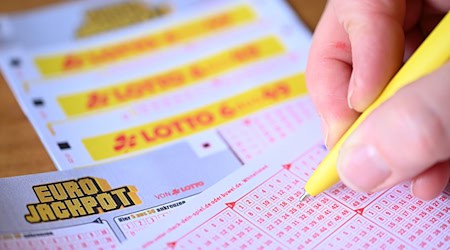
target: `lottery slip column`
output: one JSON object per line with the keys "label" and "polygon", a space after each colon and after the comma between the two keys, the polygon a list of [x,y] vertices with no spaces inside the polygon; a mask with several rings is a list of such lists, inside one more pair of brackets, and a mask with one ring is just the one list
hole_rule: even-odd
{"label": "lottery slip column", "polygon": [[[173,210],[184,206],[191,196],[198,194],[265,150],[268,146],[303,128],[303,124],[316,116],[310,100],[306,96],[303,71],[310,36],[296,21],[294,15],[282,1],[217,1],[182,16],[159,23],[162,27],[152,24],[153,30],[144,25],[127,35],[125,31],[82,42],[75,47],[83,52],[77,55],[84,63],[74,64],[49,52],[79,52],[69,45],[65,48],[50,48],[28,58],[26,53],[8,52],[2,65],[9,82],[19,101],[60,168],[64,169],[91,166],[77,170],[3,179],[0,183],[1,197],[5,199],[0,205],[0,248],[86,248],[109,249],[158,221]],[[134,34],[158,34],[162,30],[178,27],[180,20],[190,20],[195,29],[174,29],[184,36],[163,35],[165,42],[173,38],[172,43],[138,55],[135,46],[112,50],[124,57],[108,57],[111,48],[117,49],[118,38],[128,40]],[[160,137],[156,143],[151,142],[150,133],[139,133],[165,123],[175,124],[173,136],[166,136],[164,128],[155,129]],[[92,54],[105,56],[98,65],[91,65]],[[107,142],[105,153],[96,145],[95,140]],[[40,68],[36,66],[35,57],[46,58]],[[145,136],[145,141],[132,142],[137,130],[137,136]],[[106,41],[106,52],[95,50]],[[186,39],[186,35],[206,35],[196,39]],[[214,115],[214,121],[204,119],[206,113]],[[69,62],[66,71],[61,72],[65,62]],[[183,58],[174,57],[182,52]],[[207,44],[220,44],[219,48]],[[207,10],[208,16],[200,15]]]}
{"label": "lottery slip column", "polygon": [[0,14],[0,46],[5,45],[20,44],[28,48],[33,48],[78,40],[121,29],[141,23],[155,21],[163,16],[177,12],[181,12],[191,7],[195,8],[197,4],[201,4],[203,0],[179,0],[161,1],[147,0],[135,1],[110,0],[108,1],[62,1],[57,4],[43,6],[29,10],[17,12]]}
{"label": "lottery slip column", "polygon": [[[123,240],[132,238],[139,232],[159,221],[174,210],[184,207],[191,197],[203,191],[240,167],[242,163],[233,152],[226,150],[210,153],[221,144],[213,141],[205,150],[200,161],[197,160],[200,149],[194,150],[186,144],[179,144],[149,153],[88,168],[0,179],[0,196],[3,200],[0,204],[0,249],[35,248],[83,248],[108,249],[116,247]],[[289,108],[285,111],[280,107],[271,108],[268,113],[256,114],[253,118],[231,125],[236,132],[236,127],[242,127],[243,131],[252,130],[257,134],[267,134],[259,139],[267,145],[286,136],[291,129],[307,131],[311,129],[307,121],[302,121],[300,117],[288,117],[290,110],[297,110],[304,100],[295,100],[300,102],[287,103]],[[260,153],[261,148],[254,148],[258,151],[245,151],[245,147],[251,147],[255,141],[251,141],[241,145],[241,156],[247,159]],[[260,124],[266,119],[279,119],[286,124],[269,129]],[[181,153],[184,157],[173,157],[175,153]],[[234,137],[234,133],[227,133],[230,138]],[[238,139],[232,139],[238,144]]]}
{"label": "lottery slip column", "polygon": [[167,15],[151,22],[72,43],[29,50],[19,48],[7,51],[2,56],[2,69],[19,102],[35,128],[56,165],[61,170],[105,164],[144,155],[151,157],[152,153],[169,146],[176,157],[184,157],[186,151],[197,154],[197,159],[187,165],[194,165],[205,157],[219,153],[232,153],[241,162],[245,162],[261,152],[269,145],[287,136],[298,128],[305,121],[315,116],[310,100],[305,95],[303,72],[311,35],[298,21],[294,13],[283,0],[234,0],[229,1],[211,1],[185,11]]}
{"label": "lottery slip column", "polygon": [[141,233],[137,237],[123,245],[123,249],[306,249],[447,249],[450,244],[450,237],[448,233],[450,225],[450,191],[449,187],[437,198],[426,203],[410,196],[408,185],[402,184],[384,192],[371,194],[358,194],[339,184],[323,194],[300,203],[299,199],[302,194],[302,188],[309,176],[327,153],[325,146],[316,143],[321,141],[318,124],[313,124],[310,128],[292,136],[275,149],[269,151],[259,159],[248,164],[196,197],[196,202],[187,205]]}
{"label": "lottery slip column", "polygon": [[185,205],[191,198],[242,165],[234,155],[226,152],[218,153],[213,156],[206,156],[186,171],[187,164],[194,161],[195,155],[180,145],[177,152],[187,152],[183,158],[171,157],[172,151],[164,150],[156,152],[150,158],[145,155],[134,158],[126,162],[118,161],[101,166],[0,179],[0,245],[0,249],[113,249],[126,239],[134,237],[136,233],[157,222],[169,213]]}

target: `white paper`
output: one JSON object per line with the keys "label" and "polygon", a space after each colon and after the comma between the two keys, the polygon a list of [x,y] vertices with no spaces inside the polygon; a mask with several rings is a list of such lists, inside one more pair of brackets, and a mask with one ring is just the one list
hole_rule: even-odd
{"label": "white paper", "polygon": [[[0,196],[3,200],[0,204],[0,249],[78,249],[82,248],[97,249],[113,249],[126,239],[132,238],[140,231],[164,217],[174,210],[179,208],[190,202],[191,198],[241,166],[241,164],[231,152],[223,150],[212,152],[199,159],[189,145],[179,145],[166,150],[150,153],[125,161],[120,161],[95,167],[6,178],[0,178]],[[181,152],[185,157],[179,158],[170,156]]]}
{"label": "white paper", "polygon": [[450,225],[450,186],[437,198],[428,202],[421,201],[410,195],[408,184],[402,184],[380,193],[368,194],[354,192],[342,184],[338,184],[324,193],[300,203],[299,199],[303,192],[303,187],[313,170],[320,162],[327,152],[321,142],[318,123],[308,129],[304,129],[261,157],[241,168],[196,197],[192,202],[163,220],[142,232],[132,240],[125,242],[121,249],[307,249],[446,249],[450,243],[449,229]]}
{"label": "white paper", "polygon": [[[294,75],[299,75],[304,71],[311,34],[297,21],[291,9],[282,1],[233,0],[235,1],[213,1],[201,6],[163,17],[151,23],[134,26],[127,29],[77,42],[31,49],[19,48],[6,51],[2,55],[1,66],[7,80],[23,109],[34,126],[59,170],[103,164],[124,159],[129,159],[148,152],[183,144],[190,145],[200,158],[208,152],[231,150],[245,162],[264,150],[266,146],[287,136],[305,121],[316,115],[309,99],[302,98],[304,93],[275,100],[272,104],[261,107],[197,132],[193,131],[180,137],[154,146],[97,157],[92,152],[114,147],[115,140],[105,143],[95,143],[97,149],[87,148],[85,141],[106,134],[128,132],[137,127],[152,123],[163,122],[220,103],[226,104],[236,96],[253,91],[264,95],[265,85],[284,80]],[[237,20],[245,20],[234,26],[218,30],[197,38],[168,45],[163,49],[142,54],[75,72],[44,76],[35,62],[37,57],[58,54],[64,55],[125,41],[148,34],[158,33],[188,23],[215,17],[220,21],[222,13],[233,13]],[[167,73],[185,70],[191,70],[187,77],[193,78],[188,82],[154,94],[122,101],[114,97],[115,90],[120,89],[120,96],[128,92],[122,86],[131,86],[140,79],[166,79]],[[95,93],[104,91],[109,91],[108,100],[118,103],[94,109],[86,109]],[[261,53],[234,60],[226,59],[243,49],[246,53],[254,47],[261,48]],[[205,67],[212,64],[214,66],[206,76],[195,79],[193,69],[199,66]],[[88,96],[88,101],[82,99],[63,106],[61,101],[78,95]],[[257,142],[258,147],[235,142],[240,137]],[[289,117],[290,126],[274,123],[278,118]],[[198,145],[209,144],[214,141],[218,146],[213,149],[200,149]],[[246,124],[255,117],[259,117],[259,129]],[[249,127],[258,133],[250,133],[243,127]],[[238,100],[242,104],[248,101],[244,99]]]}
{"label": "white paper", "polygon": [[[163,6],[170,9],[167,14],[184,10],[202,1],[198,0],[181,1],[177,0],[144,0],[136,1],[118,0],[100,1],[78,0],[76,1],[69,1],[27,11],[0,15],[0,46],[10,46],[19,44],[28,48],[34,48],[47,45],[51,45],[79,40],[84,38],[77,36],[77,30],[81,28],[86,20],[88,12],[121,4],[128,2],[141,3],[145,6],[152,8]],[[110,32],[116,29],[122,29],[129,26],[122,26],[108,31],[100,32],[100,34]],[[159,17],[155,16],[154,18],[142,22],[151,22]],[[130,16],[134,13],[130,11]],[[117,18],[122,17],[117,14]]]}

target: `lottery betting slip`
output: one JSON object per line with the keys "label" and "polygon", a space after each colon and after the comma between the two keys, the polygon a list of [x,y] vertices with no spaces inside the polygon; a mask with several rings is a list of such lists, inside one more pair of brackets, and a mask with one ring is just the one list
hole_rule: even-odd
{"label": "lottery betting slip", "polygon": [[[175,209],[182,207],[194,195],[200,192],[206,187],[218,181],[238,164],[223,166],[219,169],[214,169],[207,166],[215,163],[211,157],[201,165],[195,166],[195,170],[203,173],[208,179],[192,173],[185,173],[182,177],[173,173],[184,172],[174,166],[184,167],[177,160],[161,156],[158,161],[147,160],[148,166],[131,166],[119,163],[108,166],[96,167],[24,176],[5,178],[0,181],[0,196],[2,200],[0,207],[1,216],[0,221],[0,249],[113,249],[126,239],[134,237],[136,233],[159,220]],[[155,170],[151,165],[158,165],[159,169]]]}
{"label": "lottery betting slip", "polygon": [[201,1],[202,0],[142,0],[136,1],[118,0],[100,1],[78,0],[55,3],[52,5],[28,11],[18,12],[14,13],[0,14],[0,47],[15,44],[20,44],[26,47],[36,47],[83,39],[114,30],[128,27],[144,22],[148,22],[170,13],[181,11]]}
{"label": "lottery betting slip", "polygon": [[[304,183],[327,151],[320,143],[319,123],[313,106],[307,94],[303,73],[311,36],[287,4],[283,0],[177,1],[115,1],[105,2],[79,1],[68,4],[78,8],[66,8],[69,17],[80,20],[80,12],[87,12],[81,24],[57,30],[49,37],[18,33],[13,46],[1,52],[0,67],[19,103],[36,130],[58,169],[67,171],[0,179],[0,249],[95,249],[132,248],[249,248],[254,249],[329,248],[446,248],[449,244],[449,190],[433,202],[421,202],[409,195],[405,185],[377,194],[357,194],[340,185],[314,199],[298,204]],[[21,16],[9,16],[8,20],[15,28],[54,12],[50,9]],[[127,19],[127,23],[116,23],[129,13],[124,9],[146,14],[146,21]],[[101,26],[102,18],[114,19],[113,26]],[[268,149],[280,142],[274,151]]]}
{"label": "lottery betting slip", "polygon": [[[127,240],[133,239],[140,232],[161,220],[173,211],[181,209],[192,201],[196,195],[219,181],[232,172],[241,167],[241,163],[231,152],[223,152],[203,157],[202,161],[194,162],[195,157],[173,157],[173,148],[162,151],[151,152],[158,155],[143,155],[131,161],[118,161],[101,166],[0,179],[0,196],[3,200],[0,206],[0,242],[0,249],[114,249]],[[319,126],[317,118],[303,123],[300,129],[305,131],[305,141],[308,129]],[[180,152],[187,149],[180,146]]]}
{"label": "lottery betting slip", "polygon": [[176,156],[183,157],[185,153],[175,151],[184,144],[199,158],[218,152],[231,151],[243,164],[267,146],[295,131],[303,122],[316,116],[306,92],[303,73],[310,41],[310,34],[298,21],[292,10],[284,1],[252,0],[235,0],[230,1],[212,1],[163,16],[157,20],[75,42],[29,49],[18,47],[5,51],[2,55],[0,62],[4,75],[23,109],[33,125],[58,168],[62,170],[98,165],[125,159],[132,159],[140,155],[170,147]]}
{"label": "lottery betting slip", "polygon": [[327,192],[299,203],[306,181],[327,152],[321,141],[318,125],[314,124],[309,128],[304,130],[284,141],[266,154],[236,171],[196,197],[192,203],[188,204],[165,219],[141,232],[136,238],[123,244],[122,249],[352,249],[448,249],[450,245],[450,186],[436,199],[426,202],[416,199],[411,195],[407,184],[398,185],[384,192],[369,194],[356,193],[339,183]]}
{"label": "lottery betting slip", "polygon": [[[283,1],[235,1],[215,1],[194,9],[167,15],[159,19],[122,30],[67,44],[35,48],[19,47],[2,52],[2,70],[24,111],[36,129],[56,164],[62,170],[89,166],[89,168],[0,180],[1,195],[6,201],[0,205],[1,210],[6,216],[0,220],[0,245],[2,249],[31,248],[87,248],[110,249],[159,220],[168,213],[190,201],[190,197],[204,190],[261,153],[271,145],[302,129],[305,123],[317,119],[314,109],[307,95],[303,72],[310,35]],[[114,51],[118,57],[107,57]]]}

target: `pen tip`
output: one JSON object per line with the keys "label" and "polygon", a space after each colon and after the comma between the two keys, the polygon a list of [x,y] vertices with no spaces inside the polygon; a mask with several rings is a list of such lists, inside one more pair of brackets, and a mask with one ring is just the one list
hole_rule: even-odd
{"label": "pen tip", "polygon": [[304,192],[300,198],[299,201],[301,202],[305,200],[306,198],[310,196],[305,190]]}

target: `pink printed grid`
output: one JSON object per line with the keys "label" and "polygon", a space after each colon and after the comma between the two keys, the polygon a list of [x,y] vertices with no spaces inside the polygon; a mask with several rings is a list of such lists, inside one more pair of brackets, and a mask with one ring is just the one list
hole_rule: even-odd
{"label": "pink printed grid", "polygon": [[244,163],[247,162],[263,152],[267,147],[285,138],[290,135],[295,131],[301,128],[304,122],[314,116],[314,109],[310,100],[306,98],[302,98],[276,106],[272,108],[255,114],[238,121],[232,123],[219,128],[219,131],[232,149]]}
{"label": "pink printed grid", "polygon": [[120,228],[124,234],[126,238],[131,238],[135,236],[139,232],[149,227],[155,223],[156,223],[163,217],[169,214],[169,212],[162,212],[162,213],[146,215],[147,216],[140,216],[140,217],[136,219],[132,219],[131,221],[119,223],[118,224]]}
{"label": "pink printed grid", "polygon": [[[217,248],[288,249],[316,248],[320,249],[339,248],[343,249],[354,248],[364,249],[371,248],[384,249],[441,248],[449,245],[450,237],[444,235],[450,223],[450,208],[447,204],[449,199],[448,190],[439,198],[429,203],[420,202],[414,199],[415,205],[409,203],[412,198],[407,192],[407,186],[398,186],[384,193],[370,194],[357,194],[340,184],[325,193],[301,203],[297,202],[302,193],[301,189],[307,179],[326,153],[323,146],[318,145],[291,163],[284,165],[283,169],[234,202],[227,203],[227,207],[201,225],[174,242],[168,244],[168,248],[213,249]],[[404,235],[400,235],[401,229],[393,230],[391,222],[396,220],[405,221],[405,226],[416,220],[415,230],[405,230]],[[396,206],[387,206],[396,202],[413,207],[404,206],[403,210],[414,210],[407,213],[395,211]],[[420,225],[429,231],[419,230]],[[429,213],[424,214],[423,209]]]}
{"label": "pink printed grid", "polygon": [[357,216],[352,220],[330,237],[322,244],[317,248],[322,249],[353,249],[357,248],[362,249],[397,249],[399,250],[406,249],[406,244],[397,238],[390,235],[387,231],[361,216]]}
{"label": "pink printed grid", "polygon": [[437,198],[430,202],[424,202],[413,197],[409,192],[409,187],[406,183],[395,187],[388,191],[375,202],[367,207],[363,215],[369,217],[372,221],[390,232],[397,237],[405,239],[406,242],[413,246],[424,249],[449,247],[450,243],[450,237],[449,233],[450,227],[450,197],[448,192],[449,186],[446,191]]}
{"label": "pink printed grid", "polygon": [[35,250],[46,249],[96,249],[100,250],[107,249],[114,249],[117,245],[117,239],[109,228],[107,229],[101,229],[80,233],[70,234],[63,236],[48,236],[32,238],[20,238],[22,239],[13,238],[10,240],[0,240],[0,249],[8,250],[25,249]]}

